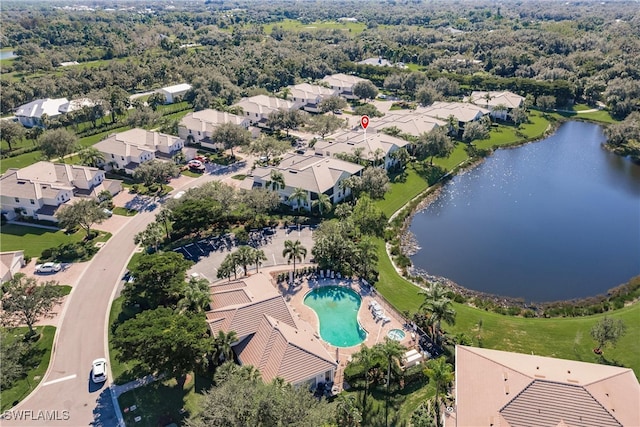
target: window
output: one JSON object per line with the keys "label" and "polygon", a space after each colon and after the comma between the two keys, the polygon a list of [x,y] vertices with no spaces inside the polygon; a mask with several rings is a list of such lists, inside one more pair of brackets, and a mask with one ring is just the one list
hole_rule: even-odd
{"label": "window", "polygon": [[15,197],[15,202],[18,203],[20,202],[20,199],[17,197]]}
{"label": "window", "polygon": [[113,153],[112,155],[111,153],[111,158],[114,159],[115,158]]}
{"label": "window", "polygon": [[30,199],[30,202],[33,206],[35,203],[36,202],[32,199]]}

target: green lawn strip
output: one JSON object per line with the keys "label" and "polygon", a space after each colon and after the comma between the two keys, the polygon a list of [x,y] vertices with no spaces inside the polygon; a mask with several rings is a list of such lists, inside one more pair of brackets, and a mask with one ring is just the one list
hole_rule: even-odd
{"label": "green lawn strip", "polygon": [[202,176],[204,174],[200,173],[197,173],[189,170],[185,170],[181,172],[182,175],[193,178],[198,178]]}
{"label": "green lawn strip", "polygon": [[58,285],[58,288],[60,288],[62,295],[65,296],[69,295],[72,289],[72,287],[68,285]]}
{"label": "green lawn strip", "polygon": [[239,174],[231,176],[232,179],[240,180],[241,181],[245,179],[246,177],[246,175],[244,174]]}
{"label": "green lawn strip", "polygon": [[469,157],[466,151],[467,144],[458,142],[453,151],[449,157],[445,158],[434,158],[433,163],[444,168],[445,170],[449,171],[463,162],[469,159]]}
{"label": "green lawn strip", "polygon": [[[4,411],[14,406],[28,395],[40,382],[48,367],[51,356],[51,352],[56,328],[52,326],[36,327],[36,329],[42,335],[35,345],[35,349],[32,368],[28,370],[25,377],[17,381],[11,389],[3,390],[0,395],[1,405],[1,410]],[[28,327],[19,327],[11,330],[15,339],[22,339],[27,331]]]}
{"label": "green lawn strip", "polygon": [[427,188],[427,181],[417,174],[413,167],[409,166],[406,170],[407,173],[406,182],[399,182],[390,184],[390,189],[385,195],[384,199],[377,201],[376,205],[389,217],[396,211],[405,205],[407,202]]}
{"label": "green lawn strip", "polygon": [[[112,237],[112,233],[103,231],[98,231],[99,235],[93,239],[94,244],[95,243],[102,242],[106,242]],[[96,230],[91,230],[94,231]]]}
{"label": "green lawn strip", "polygon": [[62,231],[55,231],[36,227],[8,224],[4,224],[0,236],[0,251],[7,251],[24,250],[25,256],[35,257],[39,257],[44,249],[55,247],[65,243],[81,241],[85,235],[84,231],[79,231],[73,234],[69,235]]}
{"label": "green lawn strip", "polygon": [[136,378],[133,372],[134,364],[130,363],[120,362],[117,358],[119,351],[113,347],[112,342],[113,333],[117,326],[135,315],[135,311],[127,309],[123,312],[123,307],[124,297],[119,297],[114,300],[111,305],[109,319],[109,328],[108,332],[109,338],[109,355],[111,372],[113,376],[113,382],[117,384],[124,384]]}
{"label": "green lawn strip", "polygon": [[23,168],[44,159],[40,150],[22,154],[16,156],[3,159],[0,162],[0,173],[3,173],[10,168],[14,168],[18,169]]}
{"label": "green lawn strip", "polygon": [[117,206],[112,209],[113,214],[117,215],[126,216],[133,216],[137,214],[137,210],[133,209],[129,209],[122,207]]}
{"label": "green lawn strip", "polygon": [[[118,399],[126,425],[146,426],[153,427],[160,425],[168,425],[171,421],[180,426],[185,418],[199,410],[199,403],[202,398],[201,392],[211,387],[211,382],[201,375],[196,375],[195,381],[191,378],[183,389],[178,388],[175,378],[150,384],[133,390],[123,394]],[[130,408],[133,404],[138,408],[134,411],[125,412],[125,408]],[[140,422],[134,422],[137,416],[141,417]]]}
{"label": "green lawn strip", "polygon": [[[474,345],[478,346],[478,333],[483,347],[529,354],[533,354],[594,363],[598,363],[601,359],[592,351],[596,344],[589,334],[593,325],[603,318],[605,313],[591,316],[567,318],[527,318],[503,315],[473,308],[462,304],[453,304],[457,313],[455,326],[446,325],[445,329],[451,334],[463,333],[473,340]],[[627,326],[627,331],[614,348],[605,348],[603,356],[609,363],[620,364],[633,370],[640,377],[640,361],[637,356],[640,351],[640,329],[637,325],[640,314],[640,302],[630,306],[605,314],[609,317],[622,319]],[[478,332],[478,323],[482,319],[482,328]]]}
{"label": "green lawn strip", "polygon": [[608,124],[619,123],[619,121],[611,117],[610,113],[604,109],[599,111],[586,113],[581,113],[577,115],[577,118],[587,120]]}

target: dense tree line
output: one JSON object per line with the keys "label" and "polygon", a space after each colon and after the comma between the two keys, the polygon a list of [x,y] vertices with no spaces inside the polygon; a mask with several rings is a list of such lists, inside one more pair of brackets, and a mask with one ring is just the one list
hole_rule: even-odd
{"label": "dense tree line", "polygon": [[[116,86],[130,93],[186,80],[195,86],[190,98],[199,108],[222,108],[259,87],[271,92],[305,79],[318,79],[329,73],[353,71],[372,80],[380,89],[390,76],[397,75],[407,80],[400,92],[413,100],[426,77],[432,81],[445,77],[468,89],[509,89],[522,94],[555,96],[559,105],[577,99],[606,102],[620,119],[639,107],[637,81],[640,77],[640,13],[633,3],[616,2],[604,8],[589,4],[555,4],[552,9],[536,2],[499,4],[482,2],[432,4],[417,1],[404,4],[342,1],[338,7],[314,3],[240,3],[232,12],[225,3],[186,4],[164,11],[162,2],[152,6],[153,13],[96,10],[92,13],[55,9],[50,5],[31,7],[18,3],[3,5],[3,28],[0,37],[1,46],[13,46],[19,57],[3,68],[2,73],[20,73],[1,80],[2,98],[0,108],[4,114],[19,105],[40,97],[75,97]],[[297,19],[304,23],[350,16],[366,24],[362,32],[351,31],[349,27],[330,29],[291,29],[281,24],[283,19]],[[412,72],[389,67],[356,66],[354,62],[373,55],[421,66],[424,70]],[[82,66],[58,68],[60,61],[106,60],[87,67]],[[435,91],[442,96],[458,96],[458,92],[441,89]],[[187,43],[200,43],[197,48],[181,48]]]}

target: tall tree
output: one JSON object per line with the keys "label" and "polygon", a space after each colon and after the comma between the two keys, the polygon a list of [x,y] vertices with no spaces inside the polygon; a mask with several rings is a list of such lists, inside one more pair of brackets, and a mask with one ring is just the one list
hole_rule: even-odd
{"label": "tall tree", "polygon": [[339,96],[335,95],[328,97],[324,98],[318,105],[319,110],[324,113],[331,112],[335,112],[343,109],[347,107],[348,105],[347,101],[343,98]]}
{"label": "tall tree", "polygon": [[191,276],[189,281],[183,289],[181,297],[178,301],[177,308],[179,312],[191,311],[192,312],[201,312],[206,311],[210,308],[211,298],[209,282],[205,278]]}
{"label": "tall tree", "polygon": [[262,262],[267,260],[264,250],[258,249],[254,249],[252,255],[253,262],[255,263],[256,267],[256,272],[259,272],[259,266],[262,265]]}
{"label": "tall tree", "polygon": [[455,146],[451,138],[447,134],[446,130],[443,128],[437,128],[428,133],[423,133],[419,136],[417,152],[422,157],[430,157],[430,163],[433,164],[433,157],[447,157],[452,153]]}
{"label": "tall tree", "polygon": [[313,116],[310,120],[308,126],[307,126],[310,132],[320,135],[322,139],[327,135],[332,133],[344,126],[345,122],[340,118],[333,115],[328,115],[325,114]]}
{"label": "tall tree", "polygon": [[161,305],[168,306],[174,305],[182,294],[186,285],[185,281],[186,271],[193,263],[185,259],[180,253],[172,252],[160,252],[152,254],[143,254],[135,265],[130,269],[132,276],[136,279],[131,283],[127,283],[122,292],[126,302],[132,304],[138,303],[144,308],[149,308],[153,309]]}
{"label": "tall tree", "polygon": [[322,215],[326,212],[330,212],[332,208],[331,197],[323,193],[319,193],[321,194],[318,194],[318,199],[312,202],[312,207],[317,207],[319,211],[320,215]]}
{"label": "tall tree", "polygon": [[282,254],[287,260],[289,262],[293,261],[294,275],[296,271],[296,261],[302,262],[307,254],[307,249],[303,246],[299,240],[291,241],[293,240],[286,240],[284,243],[284,249]]}
{"label": "tall tree", "polygon": [[293,192],[289,195],[288,200],[291,201],[295,201],[298,211],[300,211],[304,205],[304,204],[307,200],[307,194],[306,190],[303,189],[299,187],[295,188]]}
{"label": "tall tree", "polygon": [[434,414],[436,426],[440,427],[440,409],[441,405],[439,397],[441,393],[446,393],[447,390],[450,384],[453,380],[454,374],[453,376],[451,365],[447,363],[445,357],[440,357],[435,359],[430,359],[427,363],[426,370],[425,368],[424,373],[429,379],[429,380],[434,382],[436,393],[435,397]]}
{"label": "tall tree", "polygon": [[170,238],[170,228],[171,222],[173,218],[173,214],[172,211],[165,207],[160,210],[160,211],[156,216],[156,221],[162,224],[165,231],[167,240],[171,239]]}
{"label": "tall tree", "polygon": [[594,351],[600,354],[604,346],[608,344],[614,345],[626,331],[626,326],[621,319],[616,319],[606,316],[604,318],[594,325],[590,331],[591,337],[596,341],[598,346]]}
{"label": "tall tree", "polygon": [[102,222],[109,217],[97,200],[91,199],[80,199],[74,203],[58,209],[55,215],[58,220],[61,227],[69,229],[72,229],[78,226],[85,230],[87,240],[91,234],[91,226]]}
{"label": "tall tree", "polygon": [[3,326],[12,327],[25,324],[29,330],[29,336],[35,335],[34,324],[41,318],[51,317],[53,308],[60,303],[63,297],[62,292],[62,288],[58,286],[58,282],[53,281],[49,281],[39,284],[34,277],[28,277],[22,273],[16,273],[12,279],[3,285],[2,310],[0,316]]}
{"label": "tall tree", "polygon": [[161,224],[157,222],[150,222],[147,226],[143,231],[137,233],[134,237],[134,242],[148,248],[153,248],[154,253],[158,251],[158,247],[163,240],[164,236]]}
{"label": "tall tree", "polygon": [[244,271],[244,275],[246,276],[248,272],[248,265],[252,264],[255,260],[253,252],[255,250],[249,246],[243,245],[238,248],[234,253],[237,263],[242,267]]}
{"label": "tall tree", "polygon": [[43,154],[47,159],[58,158],[63,162],[65,156],[72,153],[77,147],[78,139],[76,135],[63,128],[62,129],[46,130],[38,139],[38,143]]}
{"label": "tall tree", "polygon": [[434,330],[433,334],[434,338],[439,339],[441,335],[441,322],[443,321],[450,325],[454,325],[455,323],[456,312],[453,308],[451,300],[447,295],[446,289],[442,286],[436,283],[432,283],[428,288],[419,292],[424,298],[423,302],[420,307],[430,319],[433,325]]}
{"label": "tall tree", "polygon": [[211,139],[213,143],[217,143],[222,144],[225,148],[231,150],[231,155],[233,158],[233,148],[248,145],[251,137],[250,133],[241,126],[233,123],[228,122],[216,127],[212,133]]}
{"label": "tall tree", "polygon": [[399,365],[407,348],[403,346],[397,341],[386,338],[383,344],[378,344],[376,349],[384,359],[387,364],[386,393],[385,406],[385,423],[388,427],[388,411],[390,391],[391,375],[391,371],[392,365]]}
{"label": "tall tree", "polygon": [[167,181],[166,180],[179,174],[179,166],[171,162],[164,162],[156,160],[150,160],[152,161],[145,162],[136,167],[133,174],[134,179],[138,180],[144,183],[145,186],[150,187],[154,184],[159,184],[161,189],[162,184]]}
{"label": "tall tree", "polygon": [[13,149],[12,143],[22,140],[26,134],[25,128],[20,124],[16,122],[9,120],[0,120],[0,139],[6,142],[10,151],[14,150]]}
{"label": "tall tree", "polygon": [[362,416],[357,404],[355,396],[350,394],[340,393],[336,400],[337,404],[336,409],[337,416],[336,421],[339,427],[357,427],[361,426]]}
{"label": "tall tree", "polygon": [[117,357],[121,362],[134,362],[142,371],[154,373],[164,373],[171,377],[176,378],[180,386],[184,385],[186,374],[192,371],[206,360],[206,355],[212,352],[212,341],[209,335],[209,329],[204,314],[187,312],[179,313],[163,306],[152,310],[145,310],[120,325],[116,329],[112,339],[114,347],[119,350]]}
{"label": "tall tree", "polygon": [[354,270],[358,275],[360,277],[371,283],[375,282],[377,279],[378,273],[376,269],[378,258],[378,251],[374,240],[369,236],[363,236],[355,245],[356,250],[354,256]]}
{"label": "tall tree", "polygon": [[358,82],[354,85],[352,90],[353,94],[364,100],[375,99],[378,94],[378,88],[370,81],[366,80]]}
{"label": "tall tree", "polygon": [[364,389],[362,401],[362,412],[363,420],[366,419],[367,398],[374,379],[376,378],[380,360],[380,354],[373,349],[368,347],[363,344],[358,352],[352,355],[352,363],[359,365],[364,370]]}
{"label": "tall tree", "polygon": [[16,339],[11,337],[8,329],[2,328],[0,331],[0,359],[2,362],[2,369],[0,369],[0,390],[3,391],[10,389],[18,379],[23,378],[28,368],[25,364],[25,360],[28,356],[30,351],[30,346],[21,339]]}
{"label": "tall tree", "polygon": [[82,164],[93,167],[98,167],[99,164],[105,161],[104,154],[97,149],[93,147],[86,147],[78,152],[78,155]]}
{"label": "tall tree", "polygon": [[289,142],[285,140],[279,140],[269,136],[261,135],[260,137],[252,141],[249,146],[249,152],[266,158],[268,163],[272,157],[280,155],[288,151],[291,147]]}
{"label": "tall tree", "polygon": [[272,191],[277,191],[285,188],[285,179],[283,173],[275,169],[272,169],[270,175],[270,180],[266,184],[266,188],[271,187]]}
{"label": "tall tree", "polygon": [[234,357],[233,352],[232,345],[238,341],[238,336],[234,331],[230,331],[226,333],[220,329],[215,337],[213,345],[214,349],[213,356],[213,360],[216,365],[219,365],[227,361],[233,362]]}

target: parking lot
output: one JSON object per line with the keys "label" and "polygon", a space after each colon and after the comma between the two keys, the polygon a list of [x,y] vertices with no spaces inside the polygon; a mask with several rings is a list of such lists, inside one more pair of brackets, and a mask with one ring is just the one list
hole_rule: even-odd
{"label": "parking lot", "polygon": [[[210,281],[217,281],[217,272],[219,266],[227,255],[237,249],[238,245],[232,235],[227,234],[220,236],[214,236],[174,249],[174,251],[180,253],[186,258],[196,263],[187,273],[197,273]],[[248,245],[263,250],[267,259],[260,266],[265,267],[286,264],[286,259],[282,255],[285,240],[299,240],[307,250],[307,261],[312,257],[311,250],[313,243],[312,237],[313,231],[309,226],[290,226],[285,228],[268,228],[251,231]],[[255,271],[255,264],[249,267],[249,272]],[[242,274],[242,267],[238,266],[238,274]]]}

